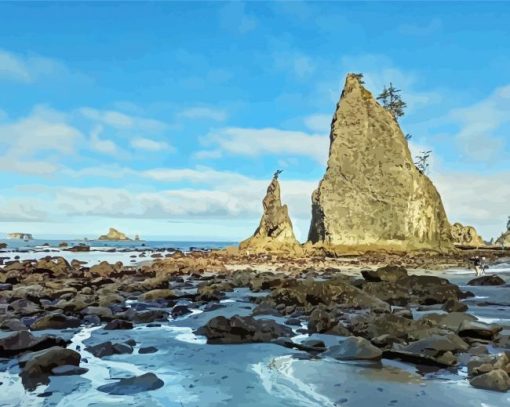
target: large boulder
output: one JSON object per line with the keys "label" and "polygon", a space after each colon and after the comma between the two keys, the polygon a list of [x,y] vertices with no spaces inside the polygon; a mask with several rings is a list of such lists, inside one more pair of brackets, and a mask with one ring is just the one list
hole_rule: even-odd
{"label": "large boulder", "polygon": [[98,390],[112,395],[129,395],[147,391],[155,390],[164,386],[164,382],[153,373],[147,373],[142,375],[129,378],[120,379],[118,382],[106,384],[97,388]]}
{"label": "large boulder", "polygon": [[54,336],[46,335],[37,337],[27,331],[18,331],[0,339],[0,357],[11,357],[27,351],[37,351],[55,346],[65,347],[67,343],[64,339]]}
{"label": "large boulder", "polygon": [[293,336],[293,331],[289,327],[277,324],[275,321],[264,319],[255,319],[249,316],[243,317],[236,315],[229,319],[222,316],[214,317],[204,326],[197,330],[198,334],[206,336],[208,344],[234,344],[245,343],[268,342],[280,337],[288,337]]}
{"label": "large boulder", "polygon": [[312,196],[312,218],[308,239],[311,243],[341,248],[382,249],[409,250],[422,248],[443,250],[452,248],[450,226],[439,194],[428,177],[415,166],[408,144],[397,122],[362,85],[357,75],[349,74],[331,124],[329,157],[326,173]]}
{"label": "large boulder", "polygon": [[464,352],[469,349],[469,345],[456,335],[452,333],[447,335],[434,335],[411,343],[405,346],[398,344],[394,344],[391,350],[385,352],[385,357],[395,357],[404,360],[416,363],[437,365],[442,366],[452,366],[456,364],[457,360],[454,354],[460,352]]}
{"label": "large boulder", "polygon": [[331,346],[328,351],[324,353],[325,356],[329,356],[339,360],[343,360],[347,361],[352,360],[380,360],[382,356],[382,351],[373,345],[367,340],[361,337],[348,337],[338,345]]}
{"label": "large boulder", "polygon": [[268,250],[273,251],[287,250],[294,251],[299,248],[299,244],[294,235],[292,223],[288,214],[288,209],[286,205],[281,205],[280,186],[277,176],[275,176],[268,187],[266,195],[263,201],[263,205],[264,211],[259,226],[252,237],[240,243],[239,249],[255,252]]}
{"label": "large boulder", "polygon": [[19,363],[22,368],[20,374],[24,386],[29,389],[35,388],[37,384],[41,383],[45,384],[48,383],[48,377],[52,372],[53,369],[59,366],[68,365],[78,366],[80,362],[81,357],[79,353],[73,350],[56,346],[51,348],[28,354],[19,359]]}
{"label": "large boulder", "polygon": [[273,291],[266,301],[269,301],[275,304],[282,304],[288,306],[294,306],[309,307],[321,304],[326,305],[335,305],[342,308],[365,309],[370,309],[375,311],[386,312],[390,310],[389,304],[373,296],[368,294],[345,281],[341,280],[333,280],[324,282],[320,281],[304,280],[306,281],[295,281],[287,287],[278,288]]}
{"label": "large boulder", "polygon": [[30,329],[34,331],[40,330],[53,329],[58,329],[75,328],[79,327],[81,323],[80,319],[62,314],[48,314],[38,319],[30,325]]}
{"label": "large boulder", "polygon": [[470,380],[470,384],[474,387],[482,389],[489,390],[504,392],[510,390],[510,380],[509,376],[507,372],[501,369],[495,369],[489,372],[475,377]]}
{"label": "large boulder", "polygon": [[477,278],[470,280],[467,284],[470,286],[497,286],[506,284],[505,279],[504,281],[501,277],[494,275],[488,275],[484,276],[478,277]]}

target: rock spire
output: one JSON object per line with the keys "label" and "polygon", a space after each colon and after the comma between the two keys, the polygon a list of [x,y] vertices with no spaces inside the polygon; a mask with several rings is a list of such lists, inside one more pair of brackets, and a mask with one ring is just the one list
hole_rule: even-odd
{"label": "rock spire", "polygon": [[319,245],[365,249],[411,250],[416,249],[448,249],[452,248],[450,226],[439,194],[427,176],[419,171],[414,164],[407,142],[397,122],[388,111],[378,104],[370,92],[363,87],[356,75],[349,73],[331,125],[329,158],[326,173],[312,196],[312,218],[309,234],[309,242]]}

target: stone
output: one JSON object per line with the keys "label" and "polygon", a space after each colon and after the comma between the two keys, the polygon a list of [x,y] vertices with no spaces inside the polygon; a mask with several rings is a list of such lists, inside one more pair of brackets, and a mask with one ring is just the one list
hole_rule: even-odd
{"label": "stone", "polygon": [[455,245],[462,246],[477,247],[486,246],[482,238],[481,238],[476,230],[473,226],[464,226],[460,223],[454,223],[451,227],[451,232],[452,240]]}
{"label": "stone", "polygon": [[470,380],[471,386],[481,389],[496,391],[505,392],[510,390],[510,379],[508,375],[504,370],[500,369],[496,369],[489,372],[475,377]]}
{"label": "stone", "polygon": [[117,263],[113,265],[103,260],[100,264],[92,266],[89,270],[87,274],[88,276],[107,277],[113,276],[120,273],[122,270],[122,263]]}
{"label": "stone", "polygon": [[197,334],[206,336],[208,344],[227,344],[246,343],[269,342],[280,337],[290,337],[294,335],[293,331],[289,327],[281,325],[272,320],[260,319],[255,319],[249,316],[245,317],[235,315],[228,319],[222,316],[219,316],[209,320],[207,324],[197,330]]}
{"label": "stone", "polygon": [[109,232],[105,235],[101,235],[98,239],[99,240],[121,241],[126,240],[131,240],[123,233],[114,228],[109,228]]}
{"label": "stone", "polygon": [[354,337],[352,336],[347,338],[338,345],[334,345],[327,350],[324,355],[334,358],[338,360],[343,360],[347,361],[352,360],[368,360],[373,361],[380,360],[382,356],[382,351],[373,345],[367,340],[361,337]]}
{"label": "stone", "polygon": [[159,350],[155,347],[153,346],[149,346],[147,347],[140,347],[138,351],[139,354],[148,354],[157,352]]}
{"label": "stone", "polygon": [[80,375],[86,373],[89,369],[73,365],[62,365],[56,367],[51,370],[51,375],[57,376],[61,376]]}
{"label": "stone", "polygon": [[28,351],[33,352],[52,347],[57,346],[65,347],[67,343],[64,339],[54,336],[49,335],[39,336],[35,336],[31,333],[27,331],[19,331],[11,334],[0,339],[0,357],[10,357]]}
{"label": "stone", "polygon": [[385,281],[395,283],[409,276],[405,267],[388,265],[389,266],[382,267],[375,270],[362,270],[361,272],[364,279],[368,282],[380,282]]}
{"label": "stone", "polygon": [[480,339],[485,340],[492,340],[502,329],[502,327],[486,324],[478,321],[464,320],[460,325],[458,332],[459,336],[463,337],[467,337]]}
{"label": "stone", "polygon": [[170,299],[175,298],[175,295],[173,291],[169,289],[155,289],[142,294],[139,296],[139,300],[142,301],[147,301],[166,300]]}
{"label": "stone", "polygon": [[34,389],[38,383],[47,384],[48,382],[48,375],[50,375],[53,369],[59,366],[68,365],[78,366],[80,362],[81,357],[79,353],[73,350],[56,346],[50,348],[28,354],[19,360],[19,363],[22,368],[20,374],[24,386],[29,389]]}
{"label": "stone", "polygon": [[121,379],[117,382],[108,384],[98,387],[98,390],[113,395],[129,395],[147,391],[155,390],[164,386],[164,382],[152,373],[147,373],[142,375],[124,379]]}
{"label": "stone", "polygon": [[65,277],[69,275],[71,267],[69,263],[62,257],[53,257],[49,256],[42,259],[37,262],[35,268],[41,270],[48,270],[52,276],[59,277]]}
{"label": "stone", "polygon": [[89,306],[84,309],[81,312],[82,315],[93,315],[97,316],[102,320],[104,320],[108,321],[112,319],[113,319],[113,314],[110,308],[106,307],[96,306]]}
{"label": "stone", "polygon": [[295,250],[299,248],[299,244],[294,235],[292,223],[288,214],[288,209],[286,205],[282,205],[280,193],[280,185],[276,174],[270,184],[263,202],[263,207],[264,211],[259,225],[252,237],[241,242],[239,246],[240,250],[256,252],[261,251],[278,251]]}
{"label": "stone", "polygon": [[332,314],[327,312],[323,307],[316,307],[312,312],[309,317],[308,324],[308,329],[309,333],[324,333],[328,331],[335,326],[337,321]]}
{"label": "stone", "polygon": [[76,328],[80,326],[81,322],[78,318],[68,316],[61,314],[48,314],[38,319],[30,325],[30,329],[34,331],[40,330],[53,329],[57,329]]}
{"label": "stone", "polygon": [[29,328],[18,319],[12,318],[13,319],[8,319],[3,321],[0,325],[0,329],[2,329],[12,331],[25,331]]}
{"label": "stone", "polygon": [[116,354],[131,354],[133,351],[133,347],[126,343],[109,341],[86,347],[85,350],[89,352],[96,357],[101,358],[106,356],[110,356]]}
{"label": "stone", "polygon": [[115,319],[106,324],[104,328],[106,330],[124,330],[131,329],[134,327],[133,326],[132,322],[123,320]]}
{"label": "stone", "polygon": [[405,346],[398,344],[394,344],[391,350],[384,353],[384,357],[394,357],[415,363],[439,365],[440,366],[453,366],[458,362],[453,353],[468,351],[469,347],[461,338],[454,334],[449,334],[444,336],[440,335],[434,335],[411,343]]}
{"label": "stone", "polygon": [[402,250],[425,249],[448,250],[452,249],[450,226],[439,194],[429,178],[415,166],[408,144],[397,122],[387,110],[382,107],[354,74],[348,74],[331,126],[329,157],[326,173],[312,196],[312,218],[308,238],[309,242],[327,247],[371,250],[379,249]]}
{"label": "stone", "polygon": [[506,247],[510,247],[510,229],[505,232],[496,240],[495,244],[501,246]]}
{"label": "stone", "polygon": [[494,275],[486,275],[484,276],[478,277],[469,281],[467,284],[470,286],[497,286],[506,284],[505,279],[504,281],[501,277]]}

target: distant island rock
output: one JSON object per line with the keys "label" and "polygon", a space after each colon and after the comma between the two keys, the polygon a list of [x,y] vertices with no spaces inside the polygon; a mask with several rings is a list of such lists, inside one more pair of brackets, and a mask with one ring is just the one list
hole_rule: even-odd
{"label": "distant island rock", "polygon": [[454,223],[451,228],[451,232],[454,245],[465,246],[471,246],[476,247],[485,246],[485,243],[476,230],[473,226],[465,226],[460,223]]}
{"label": "distant island rock", "polygon": [[123,233],[114,228],[109,228],[109,232],[105,235],[101,235],[98,239],[98,240],[117,241],[127,241],[132,240],[129,238]]}
{"label": "distant island rock", "polygon": [[453,248],[450,227],[440,195],[428,177],[415,166],[408,144],[402,131],[390,112],[380,105],[369,91],[364,88],[357,75],[349,73],[331,125],[329,158],[326,173],[312,196],[312,218],[308,239],[310,243],[337,251],[356,249],[363,250],[397,250],[402,251],[424,249],[449,250]]}
{"label": "distant island rock", "polygon": [[12,233],[9,233],[8,235],[8,239],[19,240],[33,240],[33,238],[32,234],[27,233],[23,233],[16,232]]}
{"label": "distant island rock", "polygon": [[292,251],[299,248],[299,244],[294,235],[292,223],[288,214],[288,210],[287,205],[282,205],[281,200],[280,185],[277,176],[275,175],[267,189],[267,193],[263,201],[263,205],[264,211],[260,223],[253,236],[241,242],[239,247],[241,250],[264,251]]}

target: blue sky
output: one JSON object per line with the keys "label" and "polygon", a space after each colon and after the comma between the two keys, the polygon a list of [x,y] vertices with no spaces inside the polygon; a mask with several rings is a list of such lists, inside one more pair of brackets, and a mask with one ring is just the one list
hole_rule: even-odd
{"label": "blue sky", "polygon": [[475,225],[487,239],[503,231],[510,208],[510,44],[510,4],[504,2],[434,3],[408,2],[261,2],[71,3],[0,3],[0,233],[20,231],[42,236],[93,237],[113,225],[132,235],[138,233],[147,238],[238,240],[250,235],[258,223],[264,191],[274,170],[283,167],[282,190],[299,237],[305,240],[310,216],[310,195],[323,174],[327,156],[329,123],[347,72],[364,72],[367,88],[377,95],[390,80],[400,89],[409,107],[401,123],[404,133],[412,133],[412,151],[433,150],[430,175],[442,195],[451,222],[459,221]]}

